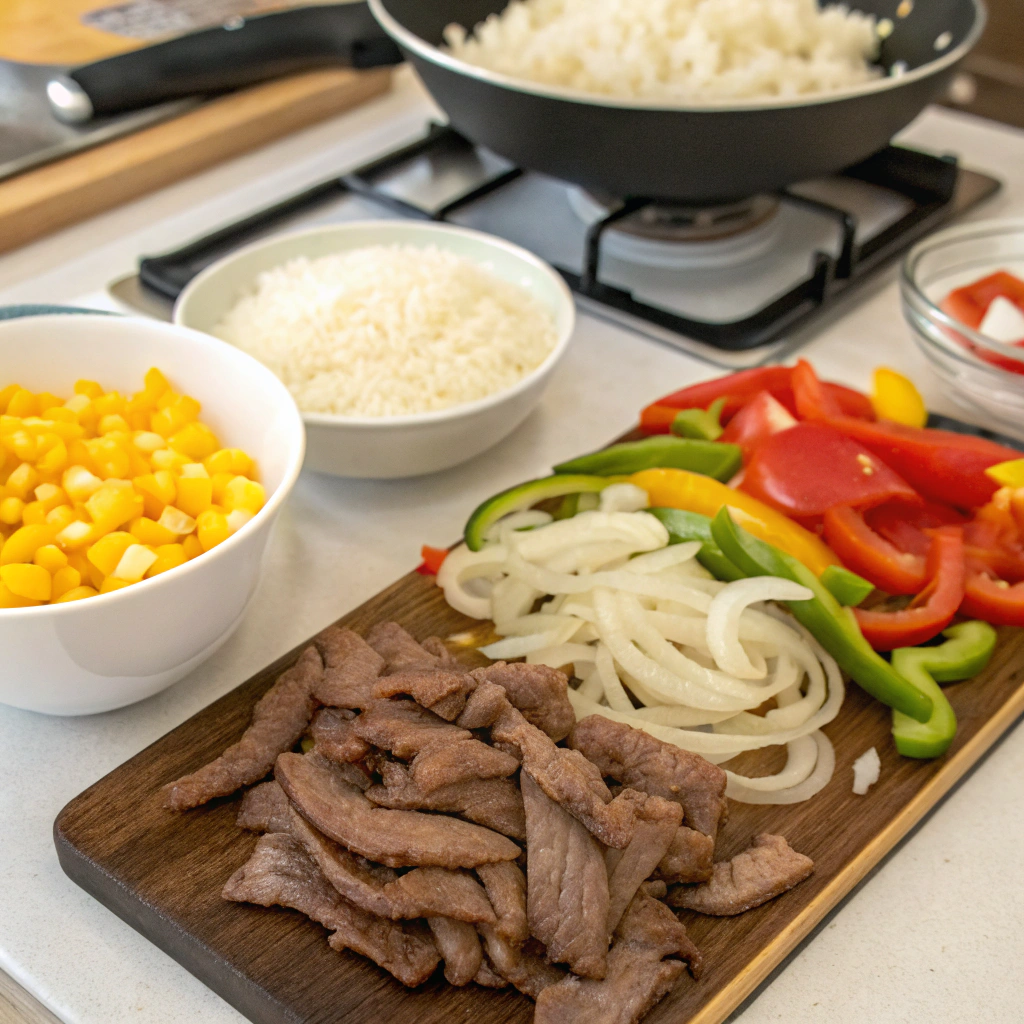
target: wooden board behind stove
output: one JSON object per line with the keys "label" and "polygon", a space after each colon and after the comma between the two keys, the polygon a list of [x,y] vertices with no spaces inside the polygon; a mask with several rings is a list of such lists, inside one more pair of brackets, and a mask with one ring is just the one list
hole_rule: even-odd
{"label": "wooden board behind stove", "polygon": [[[324,930],[296,912],[227,903],[219,895],[224,882],[248,857],[257,838],[235,827],[238,799],[225,799],[182,815],[163,810],[158,789],[165,783],[210,761],[246,729],[254,702],[297,657],[300,646],[109,774],[66,806],[55,823],[55,842],[63,869],[76,882],[258,1024],[380,1023],[386,1013],[389,1024],[451,1024],[527,1024],[533,1011],[529,1001],[512,990],[454,989],[437,976],[418,990],[408,990],[361,956],[331,951]],[[900,758],[892,748],[887,710],[852,686],[838,719],[825,729],[836,747],[837,767],[831,784],[810,802],[787,807],[759,807],[734,803],[718,847],[719,856],[732,856],[760,831],[778,832],[817,863],[814,875],[787,895],[734,919],[684,915],[688,931],[705,954],[707,969],[699,983],[684,975],[672,993],[646,1018],[651,1023],[720,1024],[984,753],[1024,710],[1024,631],[1004,630],[990,667],[977,679],[945,688],[961,722],[956,742],[944,758],[929,763]],[[396,619],[418,638],[453,635],[473,624],[447,606],[432,578],[410,574],[339,621],[363,633],[375,622]],[[852,795],[852,761],[873,745],[882,757],[881,779],[865,798]],[[465,648],[460,657],[481,664],[482,656]]]}

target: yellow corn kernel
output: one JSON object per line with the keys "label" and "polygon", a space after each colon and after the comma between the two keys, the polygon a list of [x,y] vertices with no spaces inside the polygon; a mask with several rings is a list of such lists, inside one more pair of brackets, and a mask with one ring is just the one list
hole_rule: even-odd
{"label": "yellow corn kernel", "polygon": [[90,409],[91,405],[91,399],[87,395],[78,393],[74,395],[65,402],[63,408],[71,412],[76,415],[76,420],[83,413]]}
{"label": "yellow corn kernel", "polygon": [[200,514],[197,518],[197,536],[204,551],[208,551],[228,538],[231,533],[227,518],[223,513],[208,509]]}
{"label": "yellow corn kernel", "polygon": [[8,454],[7,450],[4,446],[0,446],[0,468],[2,468],[7,460]]}
{"label": "yellow corn kernel", "polygon": [[236,532],[254,517],[253,513],[246,509],[235,509],[226,516],[229,529],[232,534]]}
{"label": "yellow corn kernel", "polygon": [[212,490],[213,500],[215,504],[223,505],[224,494],[227,486],[234,477],[234,474],[227,472],[220,472],[212,474]]}
{"label": "yellow corn kernel", "polygon": [[129,531],[139,543],[156,547],[175,543],[179,535],[147,517],[141,517],[132,521]]}
{"label": "yellow corn kernel", "polygon": [[93,439],[85,442],[97,471],[97,475],[106,480],[113,479],[122,479],[127,476],[130,468],[130,462],[128,454],[115,438],[107,436]]}
{"label": "yellow corn kernel", "polygon": [[68,565],[68,558],[60,548],[53,544],[46,544],[36,550],[33,559],[34,564],[43,568],[52,574]]}
{"label": "yellow corn kernel", "polygon": [[39,457],[36,464],[38,469],[41,473],[59,473],[64,470],[68,463],[68,452],[67,447],[63,439],[58,438],[57,443]]}
{"label": "yellow corn kernel", "polygon": [[36,487],[34,493],[37,501],[43,504],[47,512],[59,506],[67,503],[67,496],[63,490],[57,485],[50,483],[43,483]]}
{"label": "yellow corn kernel", "polygon": [[79,586],[54,599],[54,603],[66,603],[92,597],[97,595],[98,591],[90,586]]}
{"label": "yellow corn kernel", "polygon": [[16,391],[9,400],[5,411],[9,416],[23,417],[39,415],[39,407],[35,395],[23,388]]}
{"label": "yellow corn kernel", "polygon": [[156,551],[157,557],[146,574],[147,579],[153,577],[185,563],[188,559],[182,544],[176,543],[157,546]]}
{"label": "yellow corn kernel", "polygon": [[129,532],[118,531],[106,535],[102,537],[89,547],[86,553],[89,562],[99,570],[103,576],[110,576],[117,567],[122,557],[129,547],[137,544],[136,538]]}
{"label": "yellow corn kernel", "polygon": [[15,531],[5,542],[0,552],[0,565],[16,563],[31,563],[39,547],[53,543],[55,534],[53,528],[47,525],[26,525]]}
{"label": "yellow corn kernel", "polygon": [[99,593],[104,594],[123,589],[131,585],[130,581],[110,577],[101,582],[99,589]]}
{"label": "yellow corn kernel", "polygon": [[174,506],[168,505],[164,509],[157,524],[168,530],[176,536],[183,536],[192,533],[196,526],[195,519]]}
{"label": "yellow corn kernel", "polygon": [[241,476],[237,476],[224,488],[223,504],[225,509],[230,512],[236,509],[244,509],[254,514],[262,508],[266,500],[265,491],[261,484]]}
{"label": "yellow corn kernel", "polygon": [[130,429],[128,424],[123,415],[116,413],[109,413],[101,416],[98,425],[98,434],[105,435],[114,432],[120,432],[129,433]]}
{"label": "yellow corn kernel", "polygon": [[82,578],[78,570],[69,565],[55,571],[53,575],[51,600],[56,602],[64,595],[80,586]]}
{"label": "yellow corn kernel", "polygon": [[[76,520],[59,530],[55,538],[57,543],[66,551],[73,551],[91,543],[96,536],[96,531],[93,526],[80,520]],[[2,559],[2,553],[0,553],[0,559]]]}
{"label": "yellow corn kernel", "polygon": [[158,556],[154,551],[143,545],[135,543],[126,550],[110,578],[116,580],[124,580],[130,583],[138,582],[143,579],[147,572],[156,561]]}
{"label": "yellow corn kernel", "polygon": [[21,461],[32,462],[37,458],[39,451],[39,445],[37,437],[27,430],[21,429],[3,436],[3,445]]}
{"label": "yellow corn kernel", "polygon": [[67,504],[58,506],[47,513],[45,522],[59,532],[78,518],[74,508],[70,505]]}
{"label": "yellow corn kernel", "polygon": [[180,467],[179,476],[183,478],[196,478],[209,479],[210,475],[203,464],[200,462],[190,462]]}
{"label": "yellow corn kernel", "polygon": [[192,422],[187,424],[168,439],[171,447],[197,461],[203,460],[218,450],[220,446],[217,437],[210,428],[200,422]]}
{"label": "yellow corn kernel", "polygon": [[142,514],[144,510],[143,500],[135,491],[130,481],[122,480],[108,480],[84,503],[93,522],[100,532],[115,530],[121,525]]}
{"label": "yellow corn kernel", "polygon": [[168,448],[154,451],[151,457],[152,466],[154,470],[176,471],[190,462],[189,458],[183,454]]}
{"label": "yellow corn kernel", "polygon": [[7,525],[15,525],[21,522],[22,514],[25,504],[23,500],[14,496],[9,496],[0,501],[0,523]]}
{"label": "yellow corn kernel", "polygon": [[159,519],[164,507],[174,502],[176,495],[176,485],[172,472],[165,470],[160,470],[155,473],[146,474],[135,477],[133,484],[136,490],[143,497],[145,514],[152,519]]}
{"label": "yellow corn kernel", "polygon": [[70,466],[80,466],[95,475],[96,467],[88,448],[86,441],[83,439],[76,439],[68,444],[68,457]]}
{"label": "yellow corn kernel", "polygon": [[230,473],[234,475],[252,476],[254,465],[253,461],[242,449],[232,448],[225,448],[215,452],[205,459],[204,463],[211,475],[219,473]]}
{"label": "yellow corn kernel", "polygon": [[44,390],[36,395],[37,402],[40,413],[45,414],[50,409],[54,407],[59,407],[63,404],[63,400],[57,396]]}
{"label": "yellow corn kernel", "polygon": [[133,435],[133,445],[146,455],[150,455],[156,451],[167,447],[167,441],[160,435],[152,431],[138,430]]}
{"label": "yellow corn kernel", "polygon": [[74,394],[87,396],[90,400],[98,398],[105,393],[99,382],[83,379],[76,382],[74,389]]}
{"label": "yellow corn kernel", "polygon": [[125,411],[126,401],[123,395],[116,391],[112,391],[92,398],[92,404],[93,408],[100,419],[108,415],[121,415]]}
{"label": "yellow corn kernel", "polygon": [[15,383],[7,386],[0,390],[0,414],[5,414],[8,406],[11,399],[18,391],[22,390],[19,385]]}
{"label": "yellow corn kernel", "polygon": [[50,573],[39,565],[15,563],[0,565],[0,579],[14,595],[30,600],[43,602],[51,600],[52,578]]}
{"label": "yellow corn kernel", "polygon": [[87,573],[91,564],[88,560],[86,553],[84,549],[71,550],[67,552],[69,566],[75,569],[84,577]]}
{"label": "yellow corn kernel", "polygon": [[34,501],[25,505],[22,514],[22,520],[25,525],[38,525],[45,524],[47,512],[42,503],[38,501]]}
{"label": "yellow corn kernel", "polygon": [[146,393],[157,399],[167,392],[171,390],[171,386],[162,372],[158,368],[154,367],[148,370],[144,376],[144,388]]}
{"label": "yellow corn kernel", "polygon": [[48,409],[45,414],[45,420],[52,425],[50,426],[59,424],[63,426],[73,425],[77,426],[78,422],[78,418],[72,409],[67,407],[66,403],[62,403],[58,405]]}
{"label": "yellow corn kernel", "polygon": [[62,487],[65,492],[73,501],[84,502],[102,486],[103,481],[81,465],[73,465],[66,470],[62,477]]}
{"label": "yellow corn kernel", "polygon": [[176,506],[187,514],[194,518],[211,506],[213,501],[212,494],[212,481],[207,477],[180,477],[177,484]]}
{"label": "yellow corn kernel", "polygon": [[180,430],[187,424],[196,420],[201,409],[200,404],[194,399],[184,395],[179,395],[165,407],[153,415],[151,422],[151,429],[168,439]]}
{"label": "yellow corn kernel", "polygon": [[188,560],[192,559],[203,553],[203,548],[197,536],[193,534],[186,537],[182,543],[183,549]]}
{"label": "yellow corn kernel", "polygon": [[129,460],[129,471],[127,475],[129,479],[139,476],[151,473],[151,467],[145,456],[131,444],[127,443],[126,448]]}
{"label": "yellow corn kernel", "polygon": [[4,583],[0,582],[0,609],[9,609],[36,606],[39,602],[20,597],[13,593]]}
{"label": "yellow corn kernel", "polygon": [[25,500],[39,483],[39,477],[35,468],[26,462],[22,462],[8,477],[5,485],[9,494]]}

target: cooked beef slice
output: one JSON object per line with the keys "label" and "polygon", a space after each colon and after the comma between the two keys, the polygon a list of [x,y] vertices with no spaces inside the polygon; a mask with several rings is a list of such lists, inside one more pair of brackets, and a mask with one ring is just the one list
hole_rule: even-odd
{"label": "cooked beef slice", "polygon": [[454,654],[449,650],[442,639],[436,636],[432,636],[423,640],[420,646],[431,655],[437,659],[440,668],[452,668],[458,666],[458,661]]}
{"label": "cooked beef slice", "polygon": [[608,849],[608,885],[609,891],[608,936],[613,934],[628,906],[641,885],[652,873],[666,854],[679,828],[683,812],[679,804],[659,797],[648,796],[644,804],[638,811],[633,838],[624,851]]}
{"label": "cooked beef slice", "polygon": [[712,838],[716,835],[725,804],[726,772],[696,754],[686,751],[630,726],[598,715],[590,715],[576,724],[570,736],[570,745],[581,752],[600,769],[602,775],[611,777],[625,786],[680,803],[684,810],[684,823]]}
{"label": "cooked beef slice", "polygon": [[334,949],[350,949],[368,957],[409,987],[419,985],[432,974],[439,960],[436,945],[421,926],[397,924],[361,910],[345,900],[327,880],[294,839],[287,835],[271,834],[261,837],[250,860],[231,876],[223,890],[224,899],[268,906],[279,905],[298,910],[332,931],[329,941]]}
{"label": "cooked beef slice", "polygon": [[668,883],[694,883],[706,881],[711,878],[713,868],[714,838],[682,824],[677,831],[667,852],[658,865],[656,876]]}
{"label": "cooked beef slice", "polygon": [[474,977],[473,982],[481,987],[498,989],[503,988],[508,986],[509,982],[494,970],[485,956],[480,968]]}
{"label": "cooked beef slice", "polygon": [[441,659],[424,648],[402,627],[396,622],[382,622],[372,627],[366,636],[366,641],[385,661],[384,674],[391,674],[411,668],[437,668],[441,663]]}
{"label": "cooked beef slice", "polygon": [[365,742],[392,752],[396,757],[405,759],[410,758],[423,749],[469,739],[473,737],[469,731],[450,724],[413,701],[382,699],[373,702],[353,723],[353,732]]}
{"label": "cooked beef slice", "polygon": [[474,738],[422,749],[414,758],[411,765],[412,779],[423,791],[429,793],[441,787],[469,781],[475,779],[488,779],[508,777],[518,771],[519,763],[516,758]]}
{"label": "cooked beef slice", "polygon": [[490,732],[495,742],[511,744],[519,750],[523,759],[523,777],[528,773],[549,798],[557,802],[581,822],[605,845],[620,849],[627,846],[632,836],[636,809],[645,799],[643,794],[627,789],[613,800],[602,780],[600,771],[578,751],[557,747],[548,735],[527,721],[521,712],[510,705],[503,709]]}
{"label": "cooked beef slice", "polygon": [[402,917],[426,917],[442,915],[451,918],[472,923],[495,923],[496,915],[483,888],[477,880],[467,873],[429,866],[414,869],[401,875],[385,887],[388,897],[398,909],[403,910]]}
{"label": "cooked beef slice", "polygon": [[288,797],[276,781],[271,780],[253,787],[244,794],[236,821],[239,827],[250,831],[280,833],[288,831],[292,810]]}
{"label": "cooked beef slice", "polygon": [[472,925],[445,917],[428,917],[427,922],[444,963],[444,976],[451,985],[464,986],[473,980],[483,965],[483,955],[478,933]]}
{"label": "cooked beef slice", "polygon": [[527,823],[527,909],[530,932],[546,946],[548,959],[555,963],[567,963],[573,972],[584,977],[601,978],[605,975],[608,941],[607,923],[609,908],[608,878],[602,848],[583,825],[547,795],[525,772],[521,779]]}
{"label": "cooked beef slice", "polygon": [[657,879],[645,881],[640,887],[639,892],[658,900],[664,899],[667,893],[667,886],[665,882]]}
{"label": "cooked beef slice", "polygon": [[451,868],[471,868],[483,863],[515,859],[521,851],[512,841],[492,831],[459,819],[414,811],[394,810],[375,807],[358,788],[345,781],[332,767],[298,754],[284,753],[277,760],[275,775],[296,808],[307,821],[326,835],[359,855],[391,867],[430,865]]}
{"label": "cooked beef slice", "polygon": [[529,938],[529,925],[527,915],[526,895],[527,881],[518,865],[511,861],[478,866],[476,872],[484,886],[488,898],[497,918],[495,930],[501,938],[513,944],[521,944]]}
{"label": "cooked beef slice", "polygon": [[227,748],[221,756],[197,771],[164,786],[165,806],[174,810],[184,810],[196,807],[217,797],[230,795],[237,790],[260,780],[269,773],[278,755],[294,746],[305,730],[317,705],[312,693],[323,674],[323,664],[316,647],[305,648],[294,666],[282,674],[255,706],[251,723],[238,742]]}
{"label": "cooked beef slice", "polygon": [[794,851],[783,837],[762,833],[755,837],[752,846],[729,861],[715,863],[711,880],[700,885],[689,887],[685,886],[672,890],[667,898],[670,905],[714,916],[732,916],[756,907],[790,889],[812,874],[814,864],[810,858]]}
{"label": "cooked beef slice", "polygon": [[542,957],[525,946],[513,945],[499,935],[495,927],[491,925],[479,925],[478,930],[484,941],[487,955],[495,971],[521,992],[534,999],[547,987],[557,983],[566,976],[564,970],[547,963]]}
{"label": "cooked beef slice", "polygon": [[407,767],[397,762],[390,762],[380,766],[384,785],[375,785],[365,791],[368,799],[379,806],[395,809],[440,811],[458,814],[464,818],[518,840],[526,840],[525,818],[522,797],[515,782],[510,779],[478,779],[442,786],[426,794],[414,781]]}
{"label": "cooked beef slice", "polygon": [[[544,990],[538,997],[533,1024],[636,1024],[669,991],[686,968],[684,960],[690,961],[691,969],[699,969],[700,955],[671,911],[658,901],[639,893],[634,899],[622,919],[609,954],[606,978],[599,981],[570,977]],[[684,959],[662,959],[666,957],[680,957]]]}
{"label": "cooked beef slice", "polygon": [[362,760],[370,750],[370,746],[353,731],[353,714],[343,708],[325,707],[316,713],[311,722],[310,731],[318,752],[327,759],[342,763],[353,763]]}
{"label": "cooked beef slice", "polygon": [[438,668],[407,669],[379,678],[374,685],[374,696],[378,698],[389,698],[399,696],[409,696],[422,706],[431,710],[447,721],[455,721],[466,707],[466,697],[476,687],[476,682],[471,675],[458,669],[444,669]]}
{"label": "cooked beef slice", "polygon": [[327,706],[358,709],[367,706],[372,699],[371,694],[373,683],[384,669],[384,659],[353,631],[332,626],[315,636],[314,641],[322,656],[325,670],[323,678],[315,689],[314,694],[321,703]]}
{"label": "cooked beef slice", "polygon": [[472,674],[477,681],[500,685],[506,692],[510,703],[524,714],[525,718],[550,736],[556,743],[568,735],[575,721],[575,715],[567,696],[567,678],[564,673],[543,665],[498,662],[492,665],[474,670]]}
{"label": "cooked beef slice", "polygon": [[458,726],[468,729],[477,729],[490,727],[504,708],[509,702],[505,690],[496,684],[485,681],[479,683],[469,696],[464,709],[456,720]]}

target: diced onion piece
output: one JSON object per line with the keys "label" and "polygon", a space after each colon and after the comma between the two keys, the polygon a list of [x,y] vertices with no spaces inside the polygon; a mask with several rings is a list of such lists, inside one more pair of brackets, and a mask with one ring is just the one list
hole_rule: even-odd
{"label": "diced onion piece", "polygon": [[876,747],[871,747],[856,760],[853,765],[854,778],[853,787],[853,793],[857,795],[866,795],[870,787],[877,782],[880,776],[881,762]]}

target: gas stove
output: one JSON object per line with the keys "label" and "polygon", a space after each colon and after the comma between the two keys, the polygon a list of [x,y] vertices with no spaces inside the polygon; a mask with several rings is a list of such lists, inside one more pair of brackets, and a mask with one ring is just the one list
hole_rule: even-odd
{"label": "gas stove", "polygon": [[734,369],[761,363],[798,344],[809,328],[833,311],[845,295],[919,238],[997,191],[999,181],[958,165],[954,159],[891,146],[842,174],[796,185],[780,193],[716,207],[698,208],[646,198],[594,195],[568,183],[516,167],[444,126],[433,124],[421,139],[354,171],[328,181],[170,253],[141,259],[138,276],[113,285],[115,297],[160,312],[203,267],[243,244],[274,232],[365,218],[413,218],[438,220],[486,231],[527,248],[553,265],[564,277],[584,309],[716,364]]}

